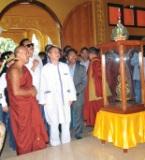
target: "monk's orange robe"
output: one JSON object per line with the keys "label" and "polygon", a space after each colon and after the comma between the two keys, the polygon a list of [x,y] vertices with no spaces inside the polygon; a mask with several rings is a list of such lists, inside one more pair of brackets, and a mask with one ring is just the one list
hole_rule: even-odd
{"label": "monk's orange robe", "polygon": [[87,86],[85,92],[84,112],[84,120],[85,120],[87,125],[93,126],[95,122],[96,116],[96,114],[100,109],[103,105],[102,90],[102,80],[101,63],[101,59],[96,57],[90,62],[88,70],[88,79]]}
{"label": "monk's orange robe", "polygon": [[[10,104],[10,117],[12,128],[13,133],[16,141],[16,147],[17,154],[23,154],[44,148],[48,145],[45,144],[48,142],[48,137],[40,111],[39,106],[35,97],[29,96],[14,96],[13,92],[10,78],[9,73],[9,69],[7,73],[7,78],[8,92]],[[31,88],[32,86],[32,78],[29,71],[28,71],[26,67],[24,67],[23,70],[23,74],[20,80],[20,87],[27,90]]]}

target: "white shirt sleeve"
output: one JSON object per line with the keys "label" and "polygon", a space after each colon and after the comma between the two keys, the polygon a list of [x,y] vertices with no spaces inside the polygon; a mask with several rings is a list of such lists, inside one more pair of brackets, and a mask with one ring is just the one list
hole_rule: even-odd
{"label": "white shirt sleeve", "polygon": [[3,107],[7,106],[6,98],[4,92],[5,88],[7,87],[6,74],[5,73],[1,75],[3,76],[0,77],[0,102],[2,106]]}
{"label": "white shirt sleeve", "polygon": [[39,90],[40,88],[39,96],[38,100],[39,98],[39,103],[43,105],[45,104],[45,94],[46,86],[45,82],[46,84],[45,74],[46,74],[44,70],[43,68],[41,71],[40,85],[40,86]]}
{"label": "white shirt sleeve", "polygon": [[72,101],[76,101],[77,97],[76,99],[76,91],[75,87],[72,76],[71,76],[68,65],[67,67],[68,73],[69,73],[68,77],[69,89],[70,90],[69,95],[69,100]]}
{"label": "white shirt sleeve", "polygon": [[[37,56],[35,56],[31,58],[30,57],[29,62],[26,66],[30,72],[32,77],[32,81],[33,87],[34,85],[37,91],[37,97],[36,95],[37,100],[39,100],[40,86],[40,80],[42,65],[43,67],[41,59]],[[34,72],[32,69],[31,69],[33,65],[33,60],[35,60],[35,59],[39,61],[39,63],[35,70]]]}

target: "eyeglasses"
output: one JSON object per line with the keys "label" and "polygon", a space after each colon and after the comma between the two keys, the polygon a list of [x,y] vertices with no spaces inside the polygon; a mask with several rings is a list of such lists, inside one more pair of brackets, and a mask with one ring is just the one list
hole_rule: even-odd
{"label": "eyeglasses", "polygon": [[34,47],[34,44],[32,43],[28,43],[30,44],[26,44],[25,47],[31,48],[29,47]]}

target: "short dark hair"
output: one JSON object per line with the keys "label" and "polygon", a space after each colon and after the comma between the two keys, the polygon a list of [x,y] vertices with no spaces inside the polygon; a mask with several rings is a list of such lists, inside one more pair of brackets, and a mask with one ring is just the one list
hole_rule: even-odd
{"label": "short dark hair", "polygon": [[68,50],[72,48],[70,45],[67,45],[63,48],[63,52],[67,52]]}
{"label": "short dark hair", "polygon": [[48,47],[46,52],[47,54],[51,52],[51,50],[55,48],[59,50],[60,53],[60,48],[56,46],[52,45]]}
{"label": "short dark hair", "polygon": [[143,55],[145,58],[145,44],[143,47]]}
{"label": "short dark hair", "polygon": [[45,52],[48,53],[49,49],[50,48],[54,45],[50,44],[47,44],[45,47]]}
{"label": "short dark hair", "polygon": [[70,53],[70,52],[74,52],[77,56],[77,51],[73,48],[69,48],[71,49],[67,50],[66,55],[66,57],[68,57]]}
{"label": "short dark hair", "polygon": [[2,61],[7,59],[7,57],[8,59],[10,55],[15,54],[11,51],[7,51],[2,53],[0,58]]}
{"label": "short dark hair", "polygon": [[80,50],[80,52],[83,52],[84,50],[88,51],[90,50],[86,47],[82,47]]}
{"label": "short dark hair", "polygon": [[42,51],[37,54],[41,57],[45,57],[46,53],[47,52]]}
{"label": "short dark hair", "polygon": [[92,53],[97,55],[98,57],[100,50],[101,49],[94,47],[90,47],[88,50],[89,53]]}
{"label": "short dark hair", "polygon": [[24,42],[29,41],[31,41],[27,38],[22,39],[19,43],[20,46],[23,46],[24,44]]}

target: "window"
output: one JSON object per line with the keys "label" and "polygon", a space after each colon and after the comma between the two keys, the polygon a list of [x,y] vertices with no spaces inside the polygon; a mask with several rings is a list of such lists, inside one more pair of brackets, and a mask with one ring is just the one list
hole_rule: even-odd
{"label": "window", "polygon": [[34,43],[34,55],[38,55],[38,54],[40,51],[40,43],[35,34],[33,34],[32,37],[32,43]]}
{"label": "window", "polygon": [[124,25],[130,26],[134,26],[135,25],[134,18],[135,18],[134,15],[134,9],[130,8],[125,8],[123,9],[124,21]]}
{"label": "window", "polygon": [[118,18],[121,17],[121,21],[123,25],[133,27],[145,27],[145,8],[137,7],[132,5],[126,6],[125,7],[121,4],[116,4],[108,3],[108,13],[109,19],[108,17],[109,25],[116,25],[118,21]]}
{"label": "window", "polygon": [[114,4],[108,4],[108,11],[109,21],[109,25],[116,25],[120,16],[121,20],[122,19],[122,15],[123,17],[122,12],[122,5]]}
{"label": "window", "polygon": [[145,27],[145,9],[138,9],[136,10],[137,20],[137,26],[140,27]]}
{"label": "window", "polygon": [[53,43],[50,37],[48,35],[47,40],[47,44],[53,44]]}

